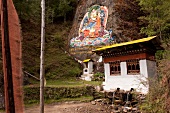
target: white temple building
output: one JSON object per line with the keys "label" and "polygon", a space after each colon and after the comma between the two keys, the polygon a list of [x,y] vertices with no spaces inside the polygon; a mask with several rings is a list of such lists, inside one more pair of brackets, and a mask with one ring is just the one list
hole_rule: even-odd
{"label": "white temple building", "polygon": [[103,57],[104,64],[105,80],[103,83],[103,87],[105,91],[113,91],[119,88],[123,90],[128,91],[132,88],[136,90],[138,92],[145,94],[148,92],[149,88],[149,83],[148,78],[154,78],[155,75],[156,77],[156,67],[155,54],[157,50],[159,50],[163,49],[160,45],[159,40],[158,42],[158,37],[154,36],[150,37],[131,41],[102,47],[95,50],[92,52],[96,52],[99,55]]}
{"label": "white temple building", "polygon": [[91,81],[92,80],[93,72],[93,60],[89,59],[86,59],[82,62],[85,63],[85,68],[83,70],[83,75],[81,75],[81,79],[88,81]]}

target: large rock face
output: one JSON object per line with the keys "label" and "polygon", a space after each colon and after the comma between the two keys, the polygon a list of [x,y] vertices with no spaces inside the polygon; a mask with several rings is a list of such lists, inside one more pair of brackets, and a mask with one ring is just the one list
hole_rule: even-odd
{"label": "large rock face", "polygon": [[114,0],[80,0],[77,8],[76,11],[75,17],[74,17],[72,29],[70,31],[69,39],[74,38],[72,37],[77,37],[78,35],[78,30],[80,26],[80,24],[84,16],[88,10],[88,8],[89,8],[93,5],[99,5],[106,6],[108,9],[108,20],[106,29],[112,29],[114,32],[116,25],[116,17],[115,19],[116,15],[116,14],[114,10]]}
{"label": "large rock face", "polygon": [[[72,29],[70,31],[70,35],[69,33],[68,39],[71,40],[73,38],[77,37],[79,34],[79,28],[82,20],[84,16],[88,10],[91,6],[96,5],[106,6],[108,9],[108,17],[106,27],[107,31],[109,29],[115,30],[115,28],[116,18],[113,18],[116,14],[113,7],[114,7],[114,0],[80,0],[77,7],[75,15],[73,22]],[[91,59],[95,60],[99,58],[90,51],[95,48],[91,47],[84,47],[82,48],[75,48],[73,49],[72,47],[71,54],[72,54],[77,58],[81,60],[83,60],[87,58],[93,58]],[[77,52],[80,51],[82,52]]]}
{"label": "large rock face", "polygon": [[[138,17],[141,16],[140,9],[136,0],[79,0],[75,15],[73,22],[72,28],[68,37],[69,40],[78,36],[79,36],[79,28],[82,20],[84,16],[90,7],[94,5],[106,6],[108,9],[108,15],[106,27],[106,30],[111,30],[112,32],[112,37],[115,37],[113,41],[118,43],[141,38],[140,34],[139,33],[140,29],[139,26],[139,22]],[[90,46],[88,47],[82,47],[77,49],[76,47],[73,51],[73,48],[72,47],[71,53],[77,58],[81,60],[88,58],[94,58],[97,56],[93,54],[95,53],[90,52],[91,50],[95,48],[95,47]]]}

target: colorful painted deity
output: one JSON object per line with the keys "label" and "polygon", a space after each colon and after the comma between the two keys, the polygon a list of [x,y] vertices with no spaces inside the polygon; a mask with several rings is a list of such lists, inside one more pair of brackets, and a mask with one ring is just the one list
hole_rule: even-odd
{"label": "colorful painted deity", "polygon": [[108,43],[112,41],[113,40],[111,36],[111,30],[110,32],[106,30],[105,31],[108,15],[108,11],[107,7],[103,6],[95,5],[93,5],[85,15],[81,22],[79,30],[79,36],[75,38],[71,39],[70,44],[71,47],[77,47],[91,45],[99,45]]}

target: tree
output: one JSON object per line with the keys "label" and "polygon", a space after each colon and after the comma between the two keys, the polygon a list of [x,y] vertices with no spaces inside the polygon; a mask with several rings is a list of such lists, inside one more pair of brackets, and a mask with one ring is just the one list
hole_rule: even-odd
{"label": "tree", "polygon": [[64,18],[64,22],[66,22],[67,17],[67,13],[74,9],[70,4],[72,3],[70,2],[77,2],[74,0],[60,0],[58,8],[59,14],[58,16],[63,16]]}
{"label": "tree", "polygon": [[[77,5],[77,0],[46,0],[46,24],[49,24],[54,22],[60,20],[59,18],[64,18],[64,22],[66,22],[68,16],[72,18],[71,19],[69,18],[71,21],[73,16],[72,16]],[[19,16],[21,20],[28,21],[29,21],[36,24],[40,24],[41,14],[41,6],[40,8],[41,3],[40,0],[14,0],[14,3],[17,10]]]}
{"label": "tree", "polygon": [[144,33],[149,36],[153,35],[157,35],[163,40],[163,44],[162,44],[165,49],[164,51],[158,51],[156,55],[157,58],[158,70],[157,70],[159,75],[157,80],[154,78],[158,84],[156,85],[157,84],[154,85],[158,87],[153,88],[153,86],[151,86],[149,94],[148,94],[150,98],[148,98],[147,107],[149,111],[147,112],[154,112],[152,113],[162,112],[162,113],[166,112],[166,113],[170,112],[170,108],[169,104],[170,100],[170,65],[169,67],[170,59],[170,34],[169,35],[170,27],[170,0],[138,0],[142,10],[145,12],[145,16],[140,17],[140,19],[146,23],[146,26],[142,27],[141,32]]}
{"label": "tree", "polygon": [[153,35],[158,35],[158,33],[161,39],[162,37],[162,32],[169,28],[170,26],[170,0],[137,0],[139,1],[139,5],[143,8],[140,8],[147,14],[144,16],[140,17],[140,19],[145,21],[146,23],[147,21],[147,26],[143,27],[141,30],[141,32],[146,34],[150,36]]}
{"label": "tree", "polygon": [[14,0],[15,8],[16,6],[17,12],[18,14],[20,19],[23,20],[30,21],[36,23],[38,23],[39,22],[40,24],[41,14],[40,1],[38,0]]}

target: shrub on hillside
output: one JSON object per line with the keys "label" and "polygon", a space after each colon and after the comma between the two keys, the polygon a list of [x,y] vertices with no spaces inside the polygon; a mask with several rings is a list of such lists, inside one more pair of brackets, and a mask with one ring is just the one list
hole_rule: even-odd
{"label": "shrub on hillside", "polygon": [[98,81],[103,81],[104,79],[104,73],[96,72],[98,73],[96,73],[93,75],[93,79],[91,80]]}
{"label": "shrub on hillside", "polygon": [[[77,98],[83,96],[92,96],[93,94],[94,89],[93,86],[84,86],[82,87],[45,87],[45,91],[44,96],[45,100],[56,100],[64,98]],[[24,100],[26,104],[29,104],[34,103],[39,101],[39,96],[40,88],[36,86],[32,86],[34,87],[25,87],[24,90]]]}

